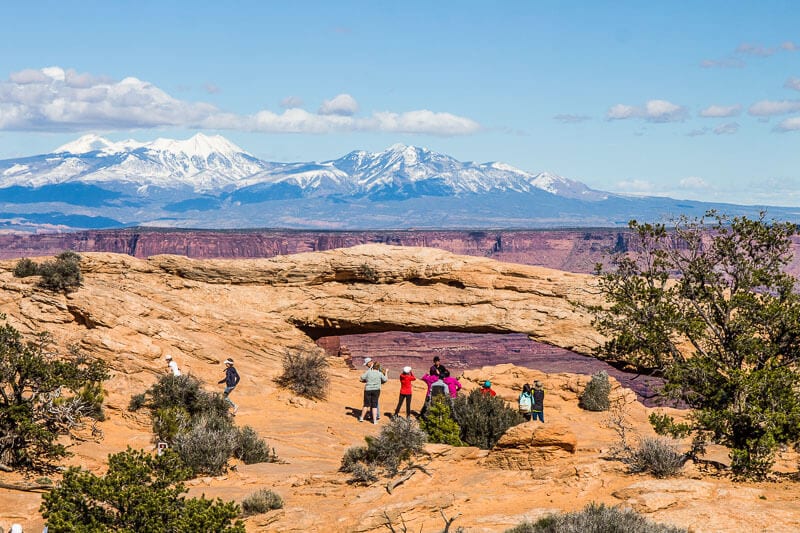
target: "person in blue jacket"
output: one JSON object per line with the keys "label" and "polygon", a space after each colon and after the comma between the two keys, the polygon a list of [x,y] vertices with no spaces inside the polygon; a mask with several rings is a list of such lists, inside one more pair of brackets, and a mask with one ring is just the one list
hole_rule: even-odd
{"label": "person in blue jacket", "polygon": [[230,404],[233,409],[234,416],[238,410],[238,406],[230,400],[229,395],[240,381],[240,377],[234,366],[234,362],[230,357],[223,362],[226,366],[225,377],[217,383],[225,384],[223,395],[226,401]]}

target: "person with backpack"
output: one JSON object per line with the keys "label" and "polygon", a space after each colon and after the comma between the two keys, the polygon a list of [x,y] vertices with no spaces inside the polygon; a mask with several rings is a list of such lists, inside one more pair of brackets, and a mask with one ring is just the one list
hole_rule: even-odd
{"label": "person with backpack", "polygon": [[431,388],[433,384],[439,380],[437,376],[429,374],[425,374],[421,379],[422,381],[426,383],[427,387],[426,397],[422,408],[420,412],[420,416],[424,417],[426,413],[430,403],[431,393],[432,393]]}
{"label": "person with backpack", "polygon": [[403,369],[399,377],[401,385],[398,402],[393,417],[394,418],[398,417],[403,402],[405,401],[406,405],[406,418],[409,419],[411,411],[412,383],[416,378],[413,374],[411,366],[405,366]]}
{"label": "person with backpack", "polygon": [[543,403],[545,393],[543,385],[540,381],[535,381],[534,384],[532,398],[533,398],[531,411],[532,415],[532,420],[536,421],[537,417],[544,424]]}
{"label": "person with backpack", "polygon": [[378,424],[378,402],[382,384],[387,382],[387,377],[380,371],[374,368],[374,363],[372,359],[368,357],[364,359],[364,365],[368,369],[360,376],[360,381],[365,383],[363,401],[363,406],[361,414],[358,421],[362,423],[367,412],[371,410],[372,420],[373,424]]}
{"label": "person with backpack", "polygon": [[530,385],[526,383],[524,385],[518,401],[519,409],[520,412],[523,416],[526,421],[531,421],[531,414],[532,410],[533,400],[532,390]]}
{"label": "person with backpack", "polygon": [[223,394],[225,400],[233,409],[234,416],[238,410],[238,406],[230,400],[229,395],[239,383],[240,377],[234,366],[234,362],[230,357],[223,362],[226,366],[225,377],[217,383],[222,384],[224,382],[225,386]]}

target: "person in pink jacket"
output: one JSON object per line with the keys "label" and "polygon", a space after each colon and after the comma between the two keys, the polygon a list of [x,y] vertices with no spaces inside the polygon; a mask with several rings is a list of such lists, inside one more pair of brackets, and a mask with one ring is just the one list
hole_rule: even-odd
{"label": "person in pink jacket", "polygon": [[458,380],[458,379],[450,376],[448,371],[447,376],[443,379],[444,383],[448,385],[449,393],[452,400],[457,397],[458,393],[462,388],[462,384]]}

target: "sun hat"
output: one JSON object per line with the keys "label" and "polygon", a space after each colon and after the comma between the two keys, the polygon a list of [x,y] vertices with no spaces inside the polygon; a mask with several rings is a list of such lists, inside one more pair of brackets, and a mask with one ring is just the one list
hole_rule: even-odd
{"label": "sun hat", "polygon": [[542,389],[543,387],[542,383],[538,380],[534,382],[534,388],[538,389]]}
{"label": "sun hat", "polygon": [[364,358],[364,362],[363,365],[365,366],[369,364],[373,360],[369,357],[365,357],[367,358]]}
{"label": "sun hat", "polygon": [[234,363],[232,359],[231,358],[227,358],[224,362],[224,364],[228,365],[233,365]]}
{"label": "sun hat", "polygon": [[403,373],[408,374],[410,374],[412,370],[413,369],[409,366],[405,366],[403,369]]}
{"label": "sun hat", "polygon": [[165,360],[172,360],[172,356],[168,354],[165,356]]}
{"label": "sun hat", "polygon": [[487,380],[483,383],[484,388],[490,388],[491,386],[491,381]]}

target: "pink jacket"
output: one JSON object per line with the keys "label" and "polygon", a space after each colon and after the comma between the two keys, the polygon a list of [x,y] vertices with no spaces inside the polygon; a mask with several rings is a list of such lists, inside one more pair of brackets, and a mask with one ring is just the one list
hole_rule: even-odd
{"label": "pink jacket", "polygon": [[460,382],[456,378],[452,377],[448,377],[443,379],[444,383],[447,384],[451,398],[456,398],[459,390],[461,390],[462,386]]}
{"label": "pink jacket", "polygon": [[420,379],[427,384],[427,390],[426,397],[430,397],[431,391],[431,386],[434,382],[438,381],[439,378],[436,376],[428,374],[426,374]]}

